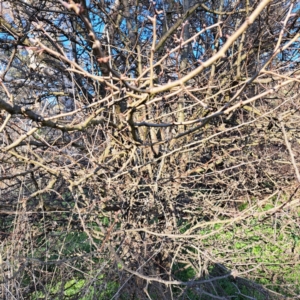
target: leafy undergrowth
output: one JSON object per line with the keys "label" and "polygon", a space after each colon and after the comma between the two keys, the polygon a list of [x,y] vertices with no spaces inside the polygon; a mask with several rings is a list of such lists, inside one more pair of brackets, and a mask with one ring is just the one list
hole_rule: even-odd
{"label": "leafy undergrowth", "polygon": [[[300,294],[300,249],[299,208],[284,210],[274,213],[274,205],[271,201],[258,210],[257,214],[230,224],[216,221],[213,225],[200,229],[197,233],[204,236],[210,233],[209,238],[204,238],[197,247],[214,259],[215,263],[211,263],[202,278],[209,280],[215,277],[229,275],[229,277],[216,280],[188,290],[188,299],[211,299],[215,296],[230,297],[234,299],[282,299],[282,297],[295,297]],[[185,281],[197,279],[197,269],[178,264],[176,268],[182,270],[177,272],[178,278]],[[242,205],[241,210],[247,209],[247,205]],[[185,223],[183,229],[190,228]],[[257,216],[261,211],[262,215]],[[194,265],[198,264],[195,260]]]}
{"label": "leafy undergrowth", "polygon": [[[297,221],[299,217],[299,208],[274,214],[269,213],[274,207],[273,203],[268,203],[259,209],[267,218],[255,215],[234,223],[214,222],[214,224],[200,229],[197,233],[204,236],[211,232],[210,237],[201,239],[197,247],[185,246],[183,252],[194,253],[196,258],[200,252],[205,252],[208,257],[212,258],[200,274],[196,259],[188,265],[180,262],[174,262],[172,272],[175,278],[186,282],[192,280],[206,280],[203,284],[188,288],[182,287],[173,287],[174,299],[198,299],[208,300],[217,297],[228,297],[239,300],[246,299],[282,299],[283,296],[292,298],[300,294],[300,265],[299,261],[300,247],[300,231]],[[107,277],[102,273],[98,273],[94,280],[89,280],[83,275],[77,278],[69,278],[61,282],[58,278],[51,284],[46,284],[44,290],[48,292],[35,291],[29,299],[78,299],[87,300],[96,298],[102,300],[114,298],[120,288],[120,283],[111,276]],[[82,232],[81,234],[68,234],[65,239],[65,254],[77,252],[88,253],[94,250],[88,242],[87,236]],[[182,223],[180,232],[184,233],[191,228],[190,224]],[[247,204],[240,207],[241,212],[247,209]],[[154,299],[160,299],[155,296],[150,296]],[[121,299],[127,299],[124,295]]]}
{"label": "leafy undergrowth", "polygon": [[96,299],[103,300],[110,299],[117,292],[119,285],[115,282],[105,282],[105,277],[102,275],[93,283],[97,285],[97,289],[92,285],[87,285],[87,281],[84,279],[73,279],[66,282],[63,286],[59,283],[51,287],[47,287],[50,293],[36,292],[32,294],[31,300],[44,299],[51,299],[55,300],[66,299],[75,299],[88,300]]}

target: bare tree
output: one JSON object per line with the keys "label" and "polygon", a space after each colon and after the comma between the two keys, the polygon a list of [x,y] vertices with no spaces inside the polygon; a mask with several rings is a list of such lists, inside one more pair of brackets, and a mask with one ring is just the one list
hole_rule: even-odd
{"label": "bare tree", "polygon": [[0,205],[1,223],[1,295],[7,299],[65,298],[73,287],[73,299],[224,299],[233,295],[250,299],[279,298],[283,295],[294,296],[299,292],[299,224],[299,187],[300,181],[298,157],[299,84],[300,78],[299,59],[300,11],[296,1],[263,0],[217,1],[172,0],[152,1],[123,0],[109,1],[35,1],[11,0],[1,2],[0,27],[0,52],[1,164],[0,173],[1,195]]}

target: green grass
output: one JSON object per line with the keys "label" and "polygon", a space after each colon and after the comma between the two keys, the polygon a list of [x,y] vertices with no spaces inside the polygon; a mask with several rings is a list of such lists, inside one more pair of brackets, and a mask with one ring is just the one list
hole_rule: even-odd
{"label": "green grass", "polygon": [[[246,299],[250,297],[260,300],[265,299],[265,295],[258,289],[249,287],[252,281],[269,289],[289,297],[294,296],[285,290],[284,286],[289,284],[295,294],[300,294],[300,263],[292,263],[300,255],[300,232],[296,221],[293,221],[293,214],[286,214],[278,218],[269,218],[263,222],[256,217],[248,218],[235,224],[221,223],[207,226],[197,231],[202,236],[213,233],[209,238],[202,239],[197,246],[201,249],[208,250],[215,261],[220,262],[226,267],[228,273],[234,268],[241,272],[246,270],[253,269],[249,272],[245,272],[240,278],[244,281],[235,280],[231,277],[219,280],[214,283],[215,290],[204,286],[200,288],[214,295],[222,295],[226,297],[230,296],[238,300]],[[85,278],[71,278],[62,286],[62,282],[57,282],[46,286],[46,290],[50,292],[47,299],[59,299],[58,293],[63,291],[65,299],[79,296],[81,300],[90,300],[96,295],[98,300],[110,299],[117,291],[119,286],[118,282],[110,281],[103,274],[97,278],[96,285],[90,286]],[[69,256],[78,253],[89,253],[94,250],[87,235],[83,232],[72,232],[65,234],[60,243],[52,245],[52,255],[49,259],[56,259],[56,251],[64,244],[61,256]],[[175,262],[172,272],[176,278],[186,282],[190,280],[199,279],[197,269],[192,267],[197,265],[197,261],[188,265]],[[201,300],[212,299],[209,295],[202,294],[200,299],[199,294],[194,288],[189,288],[186,292],[187,299]],[[195,225],[189,222],[183,221],[177,225],[182,234]],[[274,207],[273,199],[257,210],[261,212],[266,212]],[[39,291],[34,293],[30,299],[46,299],[47,295]],[[221,276],[211,264],[207,269],[209,276]],[[189,251],[197,255],[196,250],[188,245],[182,250],[184,255]],[[101,221],[104,226],[109,226],[110,222],[108,218],[104,217]],[[242,211],[248,208],[248,204],[243,204],[238,208]],[[40,249],[42,255],[46,250],[48,241]],[[174,295],[179,295],[180,289],[174,286]],[[97,224],[91,224],[91,227],[97,230]],[[298,217],[299,210],[293,213]],[[101,244],[99,240],[93,241]],[[239,270],[239,265],[244,266]]]}
{"label": "green grass", "polygon": [[[213,234],[208,238],[202,239],[198,246],[201,250],[208,250],[215,261],[220,262],[226,266],[228,272],[234,268],[243,273],[240,278],[249,284],[239,286],[230,279],[223,279],[218,281],[216,285],[222,290],[222,295],[226,296],[231,296],[235,299],[246,299],[248,296],[257,299],[265,299],[265,295],[258,290],[264,290],[264,286],[268,289],[288,297],[292,297],[300,293],[300,265],[299,261],[300,247],[300,232],[297,221],[297,217],[300,213],[298,208],[287,213],[275,215],[269,213],[269,218],[265,219],[262,217],[249,217],[234,224],[224,223],[209,225],[198,230],[197,233],[204,236],[209,233]],[[197,279],[196,274],[196,269],[189,267],[184,270],[184,265],[177,264],[173,271],[178,279],[185,281]],[[255,211],[260,212],[266,212],[283,203],[275,203],[276,199],[270,199],[270,201]],[[188,223],[182,222],[179,232],[183,233],[193,226]],[[197,293],[191,288],[188,294],[189,299],[199,299],[199,293]],[[240,211],[248,209],[248,202],[239,206]],[[257,285],[257,289],[249,288],[251,282]],[[200,299],[210,299],[209,296],[202,295]],[[211,276],[218,276],[218,274],[210,273],[213,269],[208,269]],[[294,294],[291,293],[285,288],[287,285]],[[212,292],[213,296],[219,293]],[[196,260],[193,264],[197,265]]]}
{"label": "green grass", "polygon": [[[86,287],[87,281],[83,279],[72,279],[66,282],[63,288],[63,299],[69,299],[72,297],[81,297],[77,299],[84,300],[93,300],[95,295],[99,300],[105,300],[109,299],[114,296],[118,289],[119,284],[115,282],[109,282],[104,284],[105,277],[101,274],[96,282],[97,285],[102,287],[102,290],[96,290],[94,286],[88,286]],[[57,283],[54,287],[49,285],[45,289],[49,291],[49,295],[45,295],[44,293],[40,291],[33,293],[30,299],[32,300],[43,299],[49,299],[58,300],[62,299],[60,293],[62,288],[61,283]],[[86,288],[85,296],[81,296],[81,295],[83,288]]]}

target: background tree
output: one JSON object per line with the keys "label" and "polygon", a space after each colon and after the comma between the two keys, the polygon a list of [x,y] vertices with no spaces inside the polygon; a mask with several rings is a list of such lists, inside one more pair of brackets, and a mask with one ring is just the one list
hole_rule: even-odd
{"label": "background tree", "polygon": [[155,2],[127,0],[113,1],[33,1],[11,0],[1,2],[0,28],[1,74],[0,102],[1,114],[1,202],[1,294],[6,299],[65,298],[88,299],[224,299],[228,296],[255,299],[280,298],[284,295],[292,297],[299,294],[299,185],[297,124],[299,117],[299,12],[297,1],[177,1],[167,0]]}

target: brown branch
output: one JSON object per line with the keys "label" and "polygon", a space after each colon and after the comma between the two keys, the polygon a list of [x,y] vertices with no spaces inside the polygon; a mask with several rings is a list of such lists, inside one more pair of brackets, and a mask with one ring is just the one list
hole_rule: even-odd
{"label": "brown branch", "polygon": [[181,24],[189,17],[195,12],[200,5],[200,3],[197,3],[187,11],[186,12],[182,17],[183,18],[179,18],[175,24],[161,37],[155,48],[155,52],[156,52],[163,46],[166,41]]}
{"label": "brown branch", "polygon": [[153,88],[148,91],[153,95],[164,91],[170,90],[170,89],[179,85],[183,85],[186,82],[202,72],[206,68],[210,66],[218,60],[226,55],[226,52],[231,46],[248,28],[255,20],[264,9],[272,0],[264,0],[260,2],[260,3],[254,11],[240,27],[240,28],[235,31],[232,36],[229,37],[226,42],[223,46],[216,54],[206,61],[202,63],[199,67],[190,72],[186,75],[180,79],[174,81],[163,86]]}

